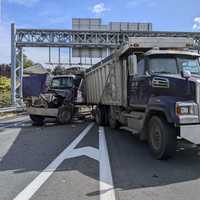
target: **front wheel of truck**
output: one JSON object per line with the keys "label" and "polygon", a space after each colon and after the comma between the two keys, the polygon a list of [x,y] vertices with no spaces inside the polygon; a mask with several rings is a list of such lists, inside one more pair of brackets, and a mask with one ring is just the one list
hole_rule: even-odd
{"label": "front wheel of truck", "polygon": [[45,117],[37,115],[30,115],[30,119],[32,120],[34,126],[40,126],[44,125],[44,121]]}
{"label": "front wheel of truck", "polygon": [[176,153],[177,139],[175,128],[171,127],[165,120],[159,117],[155,116],[153,116],[149,122],[149,129],[148,140],[151,152],[156,159],[161,160],[167,159],[171,157]]}
{"label": "front wheel of truck", "polygon": [[72,109],[67,107],[60,107],[58,113],[58,115],[57,120],[59,124],[69,124],[71,122],[72,118]]}

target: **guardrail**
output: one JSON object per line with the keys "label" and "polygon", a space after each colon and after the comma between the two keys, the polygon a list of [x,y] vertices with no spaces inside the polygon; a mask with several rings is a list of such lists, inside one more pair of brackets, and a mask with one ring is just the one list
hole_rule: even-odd
{"label": "guardrail", "polygon": [[4,113],[15,112],[21,112],[25,111],[25,107],[8,107],[4,108],[0,108],[0,113]]}

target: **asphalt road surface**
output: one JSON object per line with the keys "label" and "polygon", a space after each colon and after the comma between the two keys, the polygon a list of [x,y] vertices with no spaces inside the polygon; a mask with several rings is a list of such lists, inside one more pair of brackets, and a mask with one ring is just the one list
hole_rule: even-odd
{"label": "asphalt road surface", "polygon": [[200,151],[185,144],[181,143],[177,149],[177,155],[172,159],[165,161],[158,161],[152,158],[148,150],[147,144],[140,142],[137,137],[123,130],[112,130],[107,127],[97,127],[92,121],[76,121],[69,125],[60,126],[50,122],[42,127],[34,127],[27,116],[21,116],[15,119],[5,120],[0,120],[0,200],[41,200],[45,199],[50,200],[97,200],[95,199],[105,200],[200,200]]}

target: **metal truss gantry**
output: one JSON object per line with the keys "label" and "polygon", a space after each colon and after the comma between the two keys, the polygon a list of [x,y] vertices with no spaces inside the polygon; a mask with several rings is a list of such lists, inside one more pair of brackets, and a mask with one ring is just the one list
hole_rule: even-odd
{"label": "metal truss gantry", "polygon": [[[92,30],[88,31],[80,30],[59,30],[37,29],[16,29],[15,24],[11,24],[11,56],[12,68],[11,72],[12,76],[12,104],[14,105],[23,103],[22,96],[23,98],[22,89],[23,65],[23,47],[45,47],[70,48],[70,59],[71,57],[71,48],[89,48],[107,49],[116,48],[128,41],[128,37],[182,37],[193,38],[195,42],[195,49],[200,50],[200,32],[160,32],[156,31],[152,32],[123,31],[96,31]],[[15,56],[19,53],[20,56]]]}

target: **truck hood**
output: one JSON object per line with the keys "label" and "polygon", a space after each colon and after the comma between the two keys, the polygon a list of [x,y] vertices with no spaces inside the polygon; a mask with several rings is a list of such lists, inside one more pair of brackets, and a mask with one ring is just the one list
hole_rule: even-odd
{"label": "truck hood", "polygon": [[47,93],[50,93],[55,94],[60,96],[65,97],[69,95],[70,92],[71,94],[72,89],[70,88],[68,89],[63,89],[65,90],[57,89],[49,89]]}
{"label": "truck hood", "polygon": [[179,74],[175,75],[164,74],[160,74],[158,75],[153,75],[152,79],[156,78],[156,77],[168,79],[169,83],[169,88],[163,88],[159,87],[157,88],[153,87],[152,89],[155,96],[171,96],[176,97],[181,99],[179,100],[195,100],[196,92],[196,82],[200,82],[200,76],[196,75],[195,76],[193,75],[190,79],[189,77],[188,81],[180,75]]}

